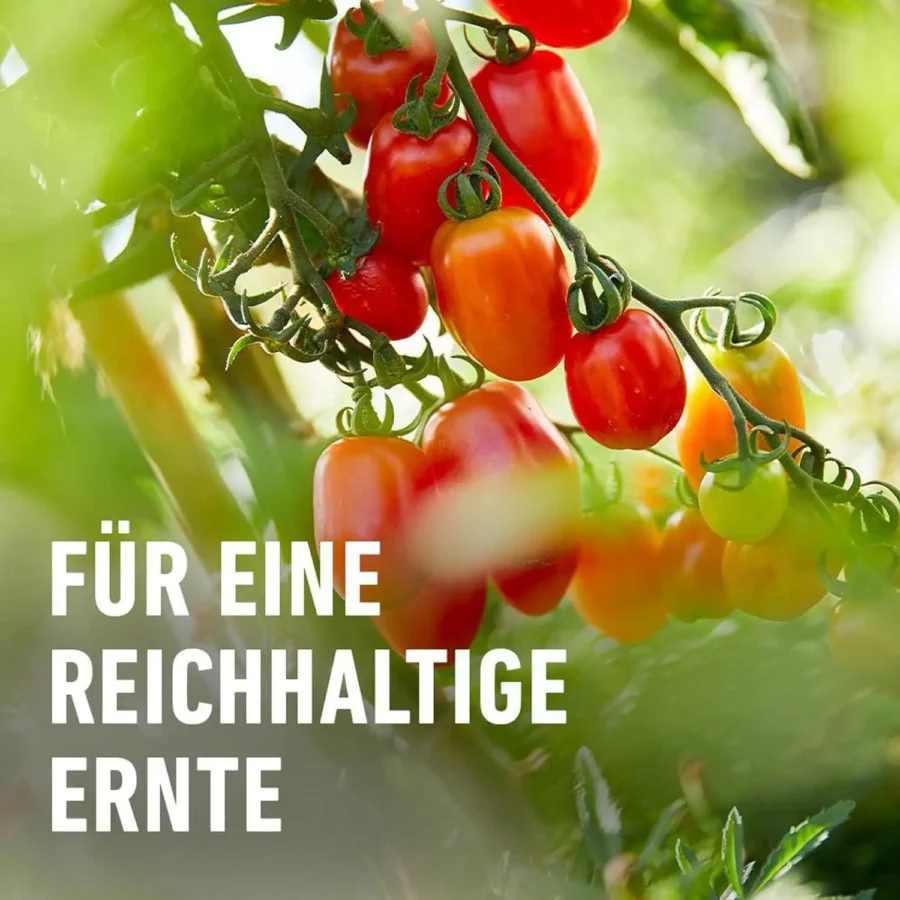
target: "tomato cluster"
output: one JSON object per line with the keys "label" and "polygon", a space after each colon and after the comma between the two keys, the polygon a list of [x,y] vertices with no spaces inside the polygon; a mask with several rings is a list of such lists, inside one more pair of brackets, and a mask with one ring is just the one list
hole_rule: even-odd
{"label": "tomato cluster", "polygon": [[[370,56],[357,28],[364,14],[354,10],[337,29],[328,58],[335,92],[352,97],[358,113],[349,139],[367,148],[364,181],[368,215],[380,237],[350,276],[336,272],[327,279],[339,311],[394,340],[410,337],[423,325],[430,304],[421,268],[429,267],[439,316],[454,339],[479,366],[500,378],[459,396],[451,390],[421,431],[419,444],[393,437],[348,437],[329,447],[318,464],[315,496],[317,541],[334,541],[337,568],[347,541],[379,541],[383,549],[373,596],[382,606],[377,626],[395,649],[469,647],[478,632],[491,582],[509,606],[527,615],[546,615],[568,595],[581,617],[611,638],[627,643],[648,639],[671,616],[688,621],[726,616],[735,608],[766,619],[787,620],[807,611],[824,593],[818,575],[823,552],[835,553],[815,514],[788,486],[783,468],[737,434],[735,412],[691,363],[687,373],[665,324],[645,309],[626,308],[593,331],[570,320],[573,291],[580,291],[550,224],[559,216],[538,189],[527,190],[480,143],[473,125],[441,97],[431,112],[447,115],[435,128],[408,127],[403,116],[435,66],[437,50],[422,21],[410,22],[408,47]],[[582,208],[592,191],[599,164],[598,125],[576,74],[554,50],[541,46],[523,58],[486,61],[472,79],[472,88],[503,142],[567,217]],[[678,456],[699,502],[664,521],[621,503],[582,516],[579,472],[571,445],[522,385],[563,365],[571,412],[584,434],[610,450],[647,450],[677,429]],[[785,352],[768,338],[751,346],[709,350],[711,360],[744,399],[774,421],[805,425],[798,375]],[[489,0],[499,14],[528,28],[539,43],[575,48],[608,37],[628,14],[630,0]],[[537,522],[521,498],[553,495],[551,521]],[[461,521],[457,511],[476,497],[483,522]],[[513,501],[518,522],[506,523],[495,511]],[[499,540],[507,524],[516,540]]]}

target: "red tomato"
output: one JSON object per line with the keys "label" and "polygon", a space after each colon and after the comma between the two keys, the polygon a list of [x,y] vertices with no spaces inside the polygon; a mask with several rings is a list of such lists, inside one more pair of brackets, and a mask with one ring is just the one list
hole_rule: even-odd
{"label": "red tomato", "polygon": [[[491,120],[505,143],[538,180],[567,215],[573,215],[585,204],[593,188],[599,164],[599,150],[596,121],[589,102],[575,74],[561,56],[548,50],[538,49],[522,62],[510,66],[488,61],[474,76],[472,83]],[[536,205],[508,172],[499,166],[505,206],[522,206],[536,211]]]}
{"label": "red tomato", "polygon": [[525,209],[501,209],[465,222],[446,221],[438,231],[432,247],[431,262],[440,313],[450,333],[471,356],[496,375],[519,382],[546,375],[562,361],[572,329],[565,302],[570,279],[564,256],[548,225],[535,214]]}
{"label": "red tomato", "polygon": [[434,236],[446,218],[438,203],[438,194],[443,181],[474,160],[477,138],[469,121],[459,118],[427,140],[396,131],[388,114],[380,120],[373,133],[367,153],[364,186],[371,222],[381,225],[382,240],[418,265],[427,265]]}
{"label": "red tomato", "polygon": [[662,597],[660,573],[660,534],[652,519],[644,511],[619,508],[599,512],[587,520],[580,546],[578,566],[571,587],[572,602],[581,617],[607,636],[624,643],[634,643],[647,639],[662,627],[667,617],[667,609]]}
{"label": "red tomato", "polygon": [[684,369],[665,326],[644,310],[628,309],[616,322],[589,335],[574,334],[566,354],[566,381],[569,400],[575,418],[587,434],[602,445],[611,449],[646,449],[656,444],[676,426],[684,408],[686,392]]}
{"label": "red tomato", "polygon": [[578,558],[577,548],[573,547],[570,551],[542,563],[510,569],[493,575],[493,580],[500,594],[509,605],[525,615],[536,616],[546,615],[558,607],[565,596],[577,568]]}
{"label": "red tomato", "polygon": [[363,587],[361,601],[381,603],[381,612],[374,622],[389,643],[401,654],[410,648],[459,650],[469,646],[477,633],[486,604],[486,588],[483,581],[449,588],[428,583],[411,568],[405,542],[425,501],[434,496],[435,484],[428,460],[420,448],[399,438],[356,437],[339,440],[325,450],[317,463],[314,481],[315,536],[318,546],[327,541],[333,542],[335,585],[340,594],[344,591],[343,573],[346,562],[346,541],[379,541],[382,555],[368,559],[366,569],[377,571],[378,585]]}
{"label": "red tomato", "polygon": [[612,34],[628,15],[631,7],[631,0],[555,0],[551,3],[546,0],[487,0],[496,12],[509,22],[527,28],[538,42],[553,47],[580,48],[602,40]]}
{"label": "red tomato", "polygon": [[832,574],[837,575],[841,567],[841,561],[835,547],[835,539],[827,525],[806,499],[794,494],[780,523],[771,536],[761,542],[752,544],[727,543],[722,562],[723,577],[728,597],[734,607],[761,618],[777,621],[787,621],[798,617],[817,604],[827,594],[818,572],[823,553]]}
{"label": "red tomato", "polygon": [[[756,346],[725,351],[714,349],[708,351],[710,360],[744,398],[763,413],[780,422],[785,420],[799,428],[805,427],[805,412],[800,382],[794,366],[782,348],[770,339]],[[678,430],[677,439],[679,458],[693,487],[697,489],[705,474],[700,462],[702,456],[709,462],[734,454],[738,448],[732,416],[724,400],[715,393],[692,362],[688,366],[688,394],[684,415]]]}
{"label": "red tomato", "polygon": [[423,588],[412,601],[382,612],[375,624],[382,635],[395,651],[401,655],[412,649],[445,650],[452,655],[448,662],[453,663],[452,652],[470,647],[478,633],[485,612],[487,599],[486,585],[482,583],[475,587],[438,587],[433,585]]}
{"label": "red tomato", "polygon": [[407,338],[417,332],[424,322],[428,311],[428,290],[419,269],[406,258],[379,242],[370,254],[358,260],[355,274],[347,279],[336,271],[327,279],[327,283],[341,312],[384,334],[392,341]]}
{"label": "red tomato", "polygon": [[704,618],[721,619],[733,609],[727,598],[722,576],[722,560],[726,542],[712,531],[697,509],[684,509],[675,513],[668,521],[663,532],[661,552],[662,586],[663,595],[669,610],[675,617],[689,622]]}
{"label": "red tomato", "polygon": [[[505,531],[516,530],[509,542],[501,545],[503,561],[492,574],[502,595],[519,610],[538,615],[555,608],[564,596],[574,563],[571,554],[580,518],[580,474],[571,448],[531,395],[521,386],[508,382],[491,382],[443,406],[430,420],[424,432],[423,447],[439,485],[448,491],[460,487],[473,486],[483,506],[508,508],[512,497],[526,497],[534,502],[531,509],[510,511],[516,518]],[[469,529],[476,532],[482,522],[470,522]]]}
{"label": "red tomato", "polygon": [[[373,130],[382,116],[393,113],[404,103],[408,86],[415,76],[420,75],[425,80],[431,75],[437,56],[436,49],[425,22],[420,20],[412,25],[412,41],[408,49],[389,51],[372,57],[367,54],[362,40],[353,35],[342,18],[335,30],[329,51],[328,66],[335,94],[350,94],[356,102],[357,118],[347,135],[349,140],[360,147],[366,147]],[[362,25],[363,19],[360,9],[355,9],[350,13],[354,20]],[[380,9],[382,4],[374,3],[375,8]]]}

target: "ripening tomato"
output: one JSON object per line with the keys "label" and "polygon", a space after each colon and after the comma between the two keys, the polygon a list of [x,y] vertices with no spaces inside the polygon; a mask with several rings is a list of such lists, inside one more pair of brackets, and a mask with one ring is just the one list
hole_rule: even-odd
{"label": "ripening tomato", "polygon": [[458,118],[427,140],[398,131],[393,127],[390,115],[385,115],[376,126],[367,153],[364,180],[364,187],[371,222],[381,226],[381,240],[418,265],[428,264],[433,238],[446,218],[438,202],[439,190],[446,179],[474,160],[477,142],[475,131],[466,119]]}
{"label": "ripening tomato", "polygon": [[493,574],[493,581],[503,599],[512,607],[525,615],[542,617],[556,609],[566,594],[578,564],[578,551],[577,546],[567,552],[545,561],[506,570]]}
{"label": "ripening tomato", "polygon": [[[785,421],[798,428],[805,427],[805,412],[800,381],[791,360],[780,346],[770,339],[754,347],[726,350],[712,349],[707,352],[711,362],[746,400],[767,416],[780,422]],[[694,365],[688,365],[688,395],[684,415],[677,433],[679,458],[693,487],[697,489],[705,474],[700,461],[702,456],[709,462],[734,454],[737,444],[732,415],[725,401],[715,393]]]}
{"label": "ripening tomato", "polygon": [[336,271],[327,279],[327,283],[341,312],[384,334],[392,341],[407,338],[417,332],[424,322],[429,308],[428,292],[422,273],[407,258],[398,254],[380,241],[368,255],[358,260],[355,273],[347,279]]}
{"label": "ripening tomato", "polygon": [[510,23],[520,25],[528,29],[539,43],[554,47],[567,48],[581,48],[602,40],[611,35],[628,16],[631,6],[631,0],[555,0],[551,3],[546,0],[487,0],[495,11]]}
{"label": "ripening tomato", "polygon": [[410,527],[421,504],[434,493],[435,483],[427,457],[420,448],[405,440],[390,437],[353,437],[339,440],[329,446],[320,456],[315,469],[313,495],[315,536],[317,544],[332,542],[335,588],[343,596],[346,559],[346,542],[381,542],[381,554],[372,560],[371,568],[378,572],[378,585],[362,587],[361,598],[362,602],[378,602],[387,607],[395,605],[415,590],[405,556],[405,530]]}
{"label": "ripening tomato", "polygon": [[667,617],[667,609],[662,596],[660,572],[660,534],[652,519],[643,510],[620,508],[600,512],[587,520],[580,545],[578,565],[570,591],[573,604],[583,619],[609,637],[624,643],[634,643],[647,639],[662,627]]}
{"label": "ripening tomato", "polygon": [[[431,75],[437,56],[435,45],[424,21],[415,22],[411,28],[411,44],[407,49],[388,51],[373,57],[366,52],[363,41],[352,34],[343,18],[335,29],[328,55],[328,66],[335,94],[350,94],[356,102],[357,118],[347,134],[348,140],[361,147],[366,147],[373,130],[382,116],[393,113],[404,103],[408,86],[415,76],[422,76],[423,81]],[[362,12],[357,8],[350,13],[355,22],[363,24]],[[382,3],[374,3],[376,10],[381,9]]]}
{"label": "ripening tomato", "polygon": [[686,385],[683,367],[670,337],[661,322],[643,310],[627,309],[617,321],[588,335],[574,334],[566,352],[566,383],[571,409],[578,423],[591,438],[609,449],[646,449],[656,444],[676,426],[684,408]]}
{"label": "ripening tomato", "polygon": [[[538,49],[522,62],[510,65],[488,62],[473,77],[472,84],[500,136],[519,160],[538,180],[567,215],[572,215],[583,207],[593,188],[599,164],[599,148],[596,122],[588,99],[576,75],[562,57],[546,49]],[[536,204],[505,169],[498,165],[504,196],[504,206],[520,206],[536,210]]]}
{"label": "ripening tomato", "polygon": [[450,333],[468,353],[492,373],[519,382],[537,378],[553,370],[563,358],[572,330],[565,304],[570,278],[565,258],[549,226],[537,214],[517,207],[492,211],[476,219],[461,222],[447,221],[437,232],[430,255],[440,315]]}
{"label": "ripening tomato", "polygon": [[[469,552],[462,540],[449,541],[453,572],[468,577],[492,575],[501,593],[514,607],[537,615],[556,607],[564,595],[571,573],[568,557],[575,542],[580,519],[580,475],[572,449],[534,399],[522,386],[508,382],[491,382],[441,407],[427,423],[422,445],[443,496],[460,496],[466,537],[476,545]],[[443,527],[451,527],[452,509],[441,514]]]}
{"label": "ripening tomato", "polygon": [[722,564],[724,582],[729,599],[734,607],[761,618],[777,621],[788,621],[801,615],[818,603],[826,593],[819,574],[820,561],[824,560],[835,577],[839,573],[841,565],[834,538],[827,524],[800,494],[791,497],[787,511],[776,529],[767,539],[755,544],[727,543]]}
{"label": "ripening tomato", "polygon": [[836,663],[848,672],[892,693],[900,693],[900,590],[886,585],[866,593],[841,599],[832,613],[829,635],[831,653]]}
{"label": "ripening tomato", "polygon": [[663,532],[661,554],[662,590],[669,612],[678,618],[689,622],[704,618],[721,619],[733,609],[727,599],[722,574],[722,560],[726,542],[709,528],[697,509],[684,509],[675,513],[667,522]]}
{"label": "ripening tomato", "polygon": [[776,460],[754,469],[747,483],[740,487],[740,473],[736,468],[714,473],[708,471],[703,479],[698,494],[699,507],[704,519],[713,531],[727,540],[743,544],[762,542],[773,533],[782,519],[787,508],[789,496],[786,476],[780,462]]}

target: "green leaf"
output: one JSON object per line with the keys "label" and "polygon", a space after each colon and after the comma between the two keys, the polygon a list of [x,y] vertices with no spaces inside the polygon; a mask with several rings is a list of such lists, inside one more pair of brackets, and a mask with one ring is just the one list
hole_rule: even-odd
{"label": "green leaf", "polygon": [[745,895],[743,885],[743,830],[742,819],[737,809],[733,808],[728,817],[722,836],[722,860],[725,873],[736,896],[742,900]]}
{"label": "green leaf", "polygon": [[592,753],[587,747],[581,747],[575,755],[574,788],[578,818],[586,846],[596,866],[601,869],[622,850],[620,812],[613,800],[609,786],[603,777]]}
{"label": "green leaf", "polygon": [[252,344],[259,342],[259,338],[251,334],[245,334],[238,339],[232,346],[228,354],[225,366],[226,371],[231,367],[238,356],[244,349]]}
{"label": "green leaf", "polygon": [[816,135],[793,80],[785,67],[775,38],[761,14],[746,0],[642,0],[643,4],[634,18],[639,27],[643,24],[685,51],[723,87],[738,108],[747,125],[758,141],[783,168],[799,177],[809,178],[815,176],[819,161]]}
{"label": "green leaf", "polygon": [[807,820],[793,827],[770,854],[753,883],[751,894],[757,893],[760,889],[786,873],[826,840],[833,829],[842,824],[848,819],[855,805],[851,800],[837,803]]}
{"label": "green leaf", "polygon": [[686,807],[685,801],[680,799],[675,801],[666,808],[657,820],[649,835],[636,864],[636,870],[640,872],[645,870],[652,862],[654,857],[673,830]]}

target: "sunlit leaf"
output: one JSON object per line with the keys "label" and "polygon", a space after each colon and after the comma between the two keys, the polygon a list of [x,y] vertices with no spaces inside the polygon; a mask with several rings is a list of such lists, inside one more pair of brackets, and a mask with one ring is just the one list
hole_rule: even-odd
{"label": "sunlit leaf", "polygon": [[588,850],[594,863],[601,869],[614,857],[621,852],[621,822],[619,810],[614,801],[608,784],[603,777],[592,753],[587,747],[581,747],[576,754],[575,762],[574,787],[578,820]]}

